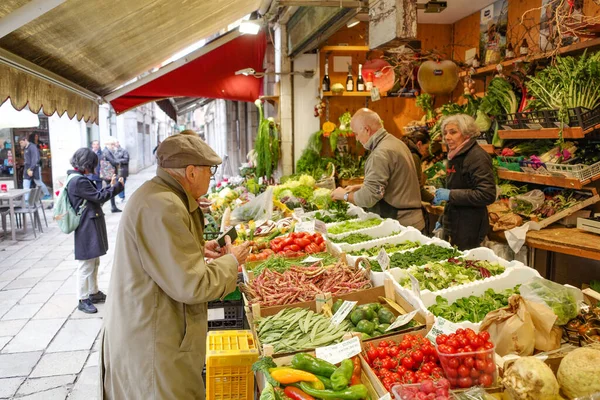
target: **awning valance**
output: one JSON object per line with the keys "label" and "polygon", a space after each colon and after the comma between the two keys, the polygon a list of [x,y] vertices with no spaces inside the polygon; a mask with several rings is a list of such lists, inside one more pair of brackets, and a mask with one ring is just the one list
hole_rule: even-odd
{"label": "awning valance", "polygon": [[266,34],[262,32],[257,35],[244,35],[230,41],[202,56],[162,76],[111,101],[113,107],[118,114],[148,102],[171,97],[193,97],[214,98],[253,102],[261,95],[262,80],[251,76],[235,75],[235,72],[247,68],[252,68],[257,71],[263,71],[263,62],[266,49]]}

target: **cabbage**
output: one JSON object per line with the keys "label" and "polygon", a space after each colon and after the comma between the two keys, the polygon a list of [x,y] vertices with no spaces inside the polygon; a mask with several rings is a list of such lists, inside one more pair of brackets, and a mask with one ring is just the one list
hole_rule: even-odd
{"label": "cabbage", "polygon": [[313,187],[316,185],[316,181],[315,180],[312,176],[308,175],[302,175],[298,180],[301,185],[310,186],[308,187]]}
{"label": "cabbage", "polygon": [[331,195],[331,190],[324,188],[319,188],[314,191],[313,196],[312,203],[319,209],[328,209],[332,202]]}
{"label": "cabbage", "polygon": [[551,368],[538,358],[534,357],[521,357],[515,361],[505,374],[502,383],[511,396],[513,400],[554,400],[558,398],[559,390],[559,386],[557,381]]}
{"label": "cabbage", "polygon": [[478,109],[476,115],[477,117],[475,121],[475,122],[480,132],[486,132],[490,129],[491,125],[491,119],[485,113]]}
{"label": "cabbage", "polygon": [[557,377],[563,391],[570,398],[575,398],[588,396],[600,391],[600,350],[593,348],[579,348],[567,354],[562,361],[558,370]]}

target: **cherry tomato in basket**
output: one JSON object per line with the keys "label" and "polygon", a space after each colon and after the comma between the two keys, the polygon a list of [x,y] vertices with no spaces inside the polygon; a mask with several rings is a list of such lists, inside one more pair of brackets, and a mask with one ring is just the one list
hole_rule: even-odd
{"label": "cherry tomato in basket", "polygon": [[382,341],[378,344],[378,347],[382,348],[383,347],[389,347],[390,345],[390,343],[388,341],[384,340]]}
{"label": "cherry tomato in basket", "polygon": [[485,342],[489,341],[490,337],[490,335],[488,331],[483,331],[479,333],[478,336]]}
{"label": "cherry tomato in basket", "polygon": [[493,378],[492,375],[488,374],[484,374],[479,377],[479,382],[482,386],[487,387],[491,386],[493,382]]}
{"label": "cherry tomato in basket", "polygon": [[367,357],[370,362],[373,362],[378,357],[377,350],[372,344],[369,344],[367,348]]}
{"label": "cherry tomato in basket", "polygon": [[457,369],[448,367],[448,368],[445,369],[446,374],[448,378],[457,379],[458,377],[458,373]]}
{"label": "cherry tomato in basket", "polygon": [[394,345],[389,347],[388,348],[388,355],[391,355],[389,356],[394,357],[398,356],[399,352],[400,352],[400,348],[398,346]]}
{"label": "cherry tomato in basket", "polygon": [[496,371],[496,367],[493,361],[488,361],[486,365],[485,371],[486,373],[491,375],[492,374]]}
{"label": "cherry tomato in basket", "polygon": [[437,342],[438,346],[440,345],[445,345],[448,339],[448,335],[444,334],[441,334],[436,337],[436,344]]}
{"label": "cherry tomato in basket", "polygon": [[460,365],[457,371],[459,376],[462,377],[469,377],[470,375],[470,368],[469,368],[464,365]]}
{"label": "cherry tomato in basket", "polygon": [[411,357],[403,357],[401,361],[403,367],[404,366],[407,370],[411,370],[412,369],[414,365],[414,361],[413,360]]}
{"label": "cherry tomato in basket", "polygon": [[475,364],[475,359],[472,357],[466,357],[463,361],[463,365],[464,365],[469,368],[473,368]]}
{"label": "cherry tomato in basket", "polygon": [[411,358],[412,358],[415,365],[418,366],[423,362],[424,356],[422,351],[421,350],[417,350],[412,353]]}
{"label": "cherry tomato in basket", "polygon": [[480,378],[481,374],[481,373],[478,369],[474,368],[472,368],[470,372],[470,376],[472,379],[476,379]]}
{"label": "cherry tomato in basket", "polygon": [[458,380],[458,386],[462,388],[468,388],[472,386],[473,382],[472,378],[468,377],[460,377]]}
{"label": "cherry tomato in basket", "polygon": [[378,358],[383,359],[387,356],[387,349],[382,347],[378,347],[380,348],[377,348]]}

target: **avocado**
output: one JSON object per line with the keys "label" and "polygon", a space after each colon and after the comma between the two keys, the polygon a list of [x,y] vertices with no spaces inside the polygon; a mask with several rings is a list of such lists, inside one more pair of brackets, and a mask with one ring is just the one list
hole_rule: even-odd
{"label": "avocado", "polygon": [[362,310],[358,309],[351,312],[350,317],[351,322],[355,325],[358,325],[359,322],[363,320],[365,320],[365,312]]}
{"label": "avocado", "polygon": [[367,320],[363,320],[359,321],[356,327],[356,329],[360,332],[366,333],[370,335],[372,335],[375,329],[375,325],[371,322]]}
{"label": "avocado", "polygon": [[382,307],[378,312],[377,316],[378,316],[380,323],[385,323],[389,324],[393,321],[395,320],[395,316],[390,310],[385,307]]}

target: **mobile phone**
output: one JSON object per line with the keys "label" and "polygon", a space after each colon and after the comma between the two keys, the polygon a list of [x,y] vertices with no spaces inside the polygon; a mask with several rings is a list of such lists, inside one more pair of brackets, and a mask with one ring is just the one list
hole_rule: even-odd
{"label": "mobile phone", "polygon": [[229,231],[220,236],[217,240],[217,242],[220,247],[224,247],[226,245],[225,240],[225,236],[229,236],[231,239],[232,244],[237,238],[237,232],[234,226]]}

